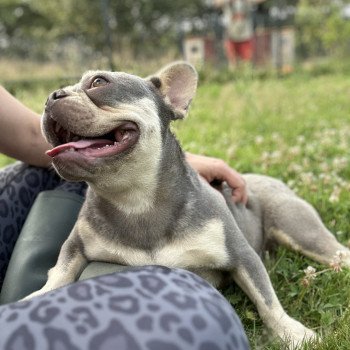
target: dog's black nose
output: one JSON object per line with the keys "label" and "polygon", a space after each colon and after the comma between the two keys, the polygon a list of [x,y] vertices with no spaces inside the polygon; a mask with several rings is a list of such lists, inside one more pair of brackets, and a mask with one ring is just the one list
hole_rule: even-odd
{"label": "dog's black nose", "polygon": [[50,108],[54,102],[55,101],[64,98],[64,97],[68,96],[68,93],[64,90],[62,88],[51,93],[48,98],[45,104],[45,108]]}
{"label": "dog's black nose", "polygon": [[69,95],[64,91],[66,90],[60,89],[55,91],[52,94],[52,98],[53,100],[57,100],[65,97]]}

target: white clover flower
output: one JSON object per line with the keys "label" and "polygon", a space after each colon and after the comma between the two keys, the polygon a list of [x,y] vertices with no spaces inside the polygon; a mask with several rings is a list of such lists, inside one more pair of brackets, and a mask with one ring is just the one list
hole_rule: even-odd
{"label": "white clover flower", "polygon": [[301,180],[304,184],[309,185],[313,182],[314,178],[314,176],[312,172],[308,172],[304,173],[301,173],[300,176]]}
{"label": "white clover flower", "polygon": [[339,198],[341,193],[341,188],[340,188],[336,186],[335,186],[332,193],[331,194],[329,198],[329,202],[334,203],[335,203],[339,202]]}
{"label": "white clover flower", "polygon": [[303,158],[302,163],[304,167],[309,167],[310,165],[310,160],[307,158]]}
{"label": "white clover flower", "polygon": [[333,167],[339,170],[341,170],[347,167],[349,162],[349,160],[345,157],[335,157],[333,160],[332,165],[333,163]]}
{"label": "white clover flower", "polygon": [[289,153],[294,156],[299,155],[301,153],[301,149],[300,146],[294,146],[289,149]]}
{"label": "white clover flower", "polygon": [[319,175],[319,179],[322,180],[323,184],[327,184],[326,185],[331,183],[333,178],[328,174],[327,173],[325,174],[326,173],[322,173]]}
{"label": "white clover flower", "polygon": [[316,277],[316,269],[314,267],[310,266],[309,266],[305,269],[304,270],[305,275],[313,279]]}
{"label": "white clover flower", "polygon": [[305,274],[305,275],[301,281],[302,285],[306,287],[310,285],[311,281],[312,280],[316,278],[316,269],[314,267],[310,266],[307,267],[307,268],[303,270]]}
{"label": "white clover flower", "polygon": [[287,169],[289,172],[300,173],[303,171],[303,167],[299,164],[295,163],[290,163]]}
{"label": "white clover flower", "polygon": [[335,219],[334,219],[330,221],[329,225],[332,227],[334,227],[336,224],[337,223]]}
{"label": "white clover flower", "polygon": [[297,138],[297,143],[302,144],[305,142],[305,137],[303,135],[299,135]]}
{"label": "white clover flower", "polygon": [[323,146],[330,146],[334,144],[334,139],[329,136],[326,136],[320,140],[320,144]]}
{"label": "white clover flower", "polygon": [[343,260],[347,253],[344,251],[342,251],[338,250],[335,255],[334,254],[333,260],[330,264],[330,266],[335,272],[339,272],[342,271],[342,266]]}
{"label": "white clover flower", "polygon": [[310,143],[306,145],[305,150],[308,152],[306,153],[310,153],[314,154],[316,152],[317,148],[316,144]]}
{"label": "white clover flower", "polygon": [[268,152],[264,151],[261,156],[261,161],[266,161],[270,158],[270,154]]}
{"label": "white clover flower", "polygon": [[326,172],[330,170],[329,164],[325,162],[324,162],[319,165],[321,166],[319,166],[322,171]]}
{"label": "white clover flower", "polygon": [[255,143],[258,145],[262,144],[264,141],[264,137],[260,135],[257,135],[255,138]]}
{"label": "white clover flower", "polygon": [[277,150],[273,152],[272,152],[270,156],[271,156],[272,159],[276,160],[281,158],[282,156],[282,152],[278,150]]}
{"label": "white clover flower", "polygon": [[273,132],[271,136],[274,141],[281,141],[281,137],[277,132]]}

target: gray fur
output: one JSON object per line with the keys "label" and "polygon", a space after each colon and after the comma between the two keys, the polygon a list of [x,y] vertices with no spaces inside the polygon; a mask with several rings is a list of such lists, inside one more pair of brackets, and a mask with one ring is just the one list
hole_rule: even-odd
{"label": "gray fur", "polygon": [[[350,253],[337,242],[332,234],[327,231],[313,208],[299,198],[282,182],[265,176],[255,175],[244,175],[250,196],[247,206],[233,203],[227,185],[221,193],[211,187],[195,173],[186,161],[183,153],[169,126],[171,120],[183,116],[194,94],[197,77],[193,68],[186,63],[178,63],[163,69],[156,79],[143,79],[123,73],[97,72],[88,72],[79,84],[64,89],[68,96],[58,101],[49,99],[43,119],[44,134],[54,146],[59,142],[53,131],[54,120],[59,122],[62,126],[82,136],[93,137],[111,131],[122,120],[138,121],[141,133],[139,143],[126,153],[105,159],[101,158],[88,165],[83,162],[66,162],[55,157],[52,162],[59,174],[68,179],[88,181],[90,187],[76,226],[61,251],[57,265],[50,270],[48,283],[34,295],[45,292],[77,278],[76,272],[87,264],[89,260],[98,260],[124,264],[131,260],[133,264],[159,263],[167,265],[166,252],[174,252],[174,247],[184,250],[178,261],[179,266],[193,270],[208,278],[213,277],[217,284],[222,276],[230,274],[257,306],[258,310],[266,325],[282,338],[289,339],[291,346],[300,344],[302,340],[314,337],[312,332],[286,314],[278,301],[260,257],[267,244],[273,241],[288,245],[322,262],[330,262],[338,249]],[[125,206],[137,190],[147,206],[135,209]],[[102,76],[111,83],[98,89],[89,89],[90,81],[97,76]],[[77,249],[82,251],[75,259],[81,266],[69,269],[69,258]],[[154,149],[141,146],[142,142],[156,145]],[[128,116],[128,109],[138,112]],[[216,243],[211,242],[214,236],[218,239]],[[169,255],[169,266],[174,265]],[[141,177],[149,170],[147,177]],[[186,245],[192,241],[193,247]],[[350,266],[350,258],[345,262]],[[61,273],[66,276],[60,280]],[[148,157],[144,164],[143,157]]]}
{"label": "gray fur", "polygon": [[[80,85],[83,89],[89,85],[94,77],[98,76],[106,78],[111,84],[105,89],[99,89],[92,93],[89,94],[90,99],[98,106],[114,106],[117,100],[120,103],[131,103],[134,101],[143,97],[151,97],[151,94],[147,85],[144,80],[139,77],[130,74],[119,72],[112,75],[105,72],[88,72],[83,76]],[[112,85],[114,89],[110,89]]]}

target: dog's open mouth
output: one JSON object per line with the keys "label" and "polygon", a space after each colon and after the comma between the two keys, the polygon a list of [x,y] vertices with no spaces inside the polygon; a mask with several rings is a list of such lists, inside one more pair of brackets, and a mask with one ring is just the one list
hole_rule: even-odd
{"label": "dog's open mouth", "polygon": [[104,157],[119,154],[127,150],[137,143],[140,134],[138,126],[134,123],[130,121],[126,121],[110,132],[102,136],[86,138],[73,133],[65,129],[58,123],[54,121],[53,129],[58,141],[59,145],[48,151],[46,153],[49,157],[54,157],[60,154],[68,152],[72,153],[74,152],[78,152],[78,154],[93,157]]}

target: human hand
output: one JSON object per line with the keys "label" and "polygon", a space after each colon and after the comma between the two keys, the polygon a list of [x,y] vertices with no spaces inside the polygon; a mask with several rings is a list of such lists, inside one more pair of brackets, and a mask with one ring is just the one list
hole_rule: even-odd
{"label": "human hand", "polygon": [[227,163],[220,159],[186,153],[186,159],[191,166],[207,181],[210,183],[214,181],[214,180],[222,182],[225,181],[232,189],[232,197],[234,202],[241,202],[244,204],[246,204],[248,200],[245,181],[241,175],[236,171],[230,167],[229,167]]}

